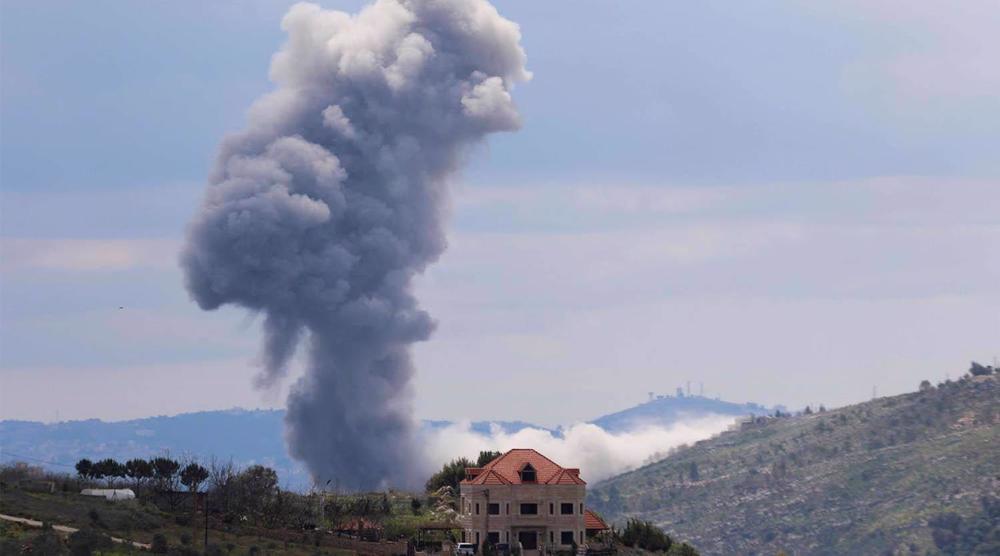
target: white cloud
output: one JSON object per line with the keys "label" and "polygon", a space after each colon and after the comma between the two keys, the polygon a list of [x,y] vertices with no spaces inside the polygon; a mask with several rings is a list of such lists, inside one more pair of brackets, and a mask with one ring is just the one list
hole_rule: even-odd
{"label": "white cloud", "polygon": [[[1000,230],[990,209],[1000,201],[1000,183],[990,180],[898,176],[820,184],[768,184],[710,190],[713,197],[684,213],[664,214],[641,203],[593,204],[604,213],[576,209],[575,198],[614,194],[612,186],[487,188],[470,194],[444,256],[418,282],[418,297],[440,325],[431,341],[417,346],[419,406],[426,416],[451,419],[481,415],[485,403],[492,418],[523,419],[549,424],[590,417],[635,403],[647,390],[669,390],[687,380],[704,379],[707,387],[729,399],[793,405],[839,404],[862,399],[875,383],[884,393],[909,390],[922,379],[960,371],[968,358],[990,358],[1000,324],[996,318],[1000,287]],[[475,388],[482,376],[503,377],[484,399],[467,400],[453,393]],[[547,392],[570,389],[586,406],[549,404]],[[541,394],[519,388],[526,381],[536,386]],[[518,404],[502,403],[515,396]]]}
{"label": "white cloud", "polygon": [[543,207],[547,210],[558,207],[561,211],[571,211],[593,215],[608,215],[617,214],[632,215],[645,213],[662,215],[694,213],[736,201],[741,197],[740,188],[653,185],[571,184],[542,184],[533,186],[498,186],[494,185],[461,187],[456,194],[456,205],[459,210],[492,209],[502,208],[528,212],[537,211]]}
{"label": "white cloud", "polygon": [[535,428],[526,428],[514,433],[506,433],[494,424],[489,435],[483,435],[471,430],[468,423],[458,424],[433,431],[425,432],[424,444],[430,467],[436,469],[445,462],[461,457],[473,457],[481,451],[490,450],[506,451],[515,448],[533,448],[563,466],[580,468],[582,478],[592,483],[640,466],[684,444],[690,444],[721,432],[734,423],[732,416],[710,415],[682,421],[668,427],[652,426],[619,433],[611,433],[594,424],[584,423],[575,424],[563,430],[563,436],[559,437],[546,430]]}
{"label": "white cloud", "polygon": [[[431,340],[416,346],[418,414],[429,418],[522,419],[543,424],[573,422],[634,404],[649,390],[669,390],[688,379],[704,379],[707,388],[728,398],[794,405],[844,403],[864,397],[875,382],[883,392],[899,391],[994,355],[1000,278],[1000,228],[991,209],[1000,199],[1000,182],[897,176],[823,184],[775,184],[713,188],[594,185],[568,186],[470,187],[460,193],[448,252],[419,279],[417,296],[439,325]],[[175,261],[173,240],[18,239],[16,256],[3,238],[3,369],[32,369],[44,377],[56,364],[79,373],[78,392],[103,391],[103,367],[145,367],[155,362],[206,360],[235,357],[243,370],[228,375],[239,405],[255,405],[260,398],[251,388],[258,329],[241,323],[236,312],[201,313],[185,298]],[[167,387],[152,392],[160,412],[187,406],[184,392]],[[90,212],[86,197],[73,194],[68,202],[47,194],[42,205]],[[119,409],[77,400],[80,415],[108,416]],[[465,394],[480,387],[483,376],[505,377],[480,399]],[[552,405],[547,392],[570,390],[580,403]],[[106,210],[98,219],[106,222],[121,211]],[[518,385],[529,381],[543,392],[526,391]],[[142,269],[141,275],[115,275],[130,268]],[[620,193],[625,202],[602,202]],[[37,411],[37,398],[23,410]]]}
{"label": "white cloud", "polygon": [[110,272],[144,268],[166,269],[177,265],[177,254],[180,243],[174,239],[50,239],[28,238],[1,238],[0,242],[3,258],[1,269],[5,272],[28,270],[79,272]]}
{"label": "white cloud", "polygon": [[868,104],[879,117],[890,115],[914,123],[948,125],[969,122],[968,118],[955,119],[956,113],[993,117],[1000,106],[1000,68],[996,62],[996,54],[1000,49],[1000,36],[996,31],[1000,23],[1000,13],[995,2],[983,1],[962,2],[943,10],[939,2],[895,0],[853,0],[834,4],[813,3],[806,9],[856,28],[862,41],[867,41],[868,49],[841,70],[841,83],[844,91]]}

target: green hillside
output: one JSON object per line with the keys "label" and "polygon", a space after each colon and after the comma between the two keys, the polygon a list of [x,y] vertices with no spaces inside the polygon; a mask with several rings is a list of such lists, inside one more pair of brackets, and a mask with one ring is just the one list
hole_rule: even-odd
{"label": "green hillside", "polygon": [[590,493],[590,504],[618,524],[633,516],[649,520],[696,545],[703,554],[910,554],[1000,553],[1000,506],[996,499],[1000,475],[1000,375],[968,376],[933,387],[925,381],[919,392],[883,398],[843,408],[791,417],[759,418],[732,431],[681,450],[663,460],[598,484]]}

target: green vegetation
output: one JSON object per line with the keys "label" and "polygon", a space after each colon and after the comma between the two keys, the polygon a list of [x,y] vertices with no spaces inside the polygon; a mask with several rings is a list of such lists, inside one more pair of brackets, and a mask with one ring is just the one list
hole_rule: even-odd
{"label": "green vegetation", "polygon": [[992,555],[1000,554],[1000,498],[988,495],[980,498],[981,512],[964,517],[954,512],[941,513],[931,518],[928,523],[932,531],[932,537],[936,546],[945,555],[973,554]]}
{"label": "green vegetation", "polygon": [[449,487],[457,492],[460,482],[465,479],[465,469],[468,467],[483,467],[503,454],[498,451],[481,451],[475,463],[467,458],[460,458],[449,462],[443,465],[442,469],[433,475],[426,483],[425,488],[427,492],[437,492],[443,487]]}
{"label": "green vegetation", "polygon": [[[1000,528],[995,504],[1000,457],[1000,376],[990,367],[974,366],[969,375],[934,386],[925,383],[917,392],[879,399],[847,407],[791,416],[761,417],[745,422],[737,429],[678,451],[663,460],[606,481],[590,489],[589,504],[617,524],[632,518],[644,519],[691,541],[705,554],[773,554],[783,551],[798,554],[970,553],[981,545],[994,551]],[[974,538],[977,545],[960,544],[958,539]]]}
{"label": "green vegetation", "polygon": [[468,467],[475,467],[474,463],[468,459],[463,457],[449,462],[444,465],[441,470],[431,476],[426,483],[425,488],[427,492],[435,492],[439,490],[443,487],[449,487],[457,492],[460,482],[465,479],[465,469]]}
{"label": "green vegetation", "polygon": [[628,520],[625,528],[621,531],[612,531],[620,543],[629,548],[638,548],[652,552],[664,552],[671,556],[698,556],[697,551],[686,543],[675,542],[671,537],[650,522],[633,518]]}
{"label": "green vegetation", "polygon": [[480,451],[479,455],[477,459],[476,467],[483,467],[502,455],[502,452],[498,451]]}
{"label": "green vegetation", "polygon": [[[104,460],[98,463],[78,462],[76,477],[53,473],[22,464],[0,467],[0,513],[22,517],[79,529],[73,533],[0,521],[0,554],[19,554],[30,547],[33,554],[134,554],[137,550],[111,541],[111,536],[151,545],[150,552],[160,554],[241,554],[344,555],[354,553],[341,545],[346,536],[332,534],[338,523],[358,516],[347,512],[332,516],[324,514],[323,507],[348,504],[360,511],[371,526],[373,540],[383,539],[388,531],[399,532],[405,529],[391,524],[394,512],[414,521],[406,531],[415,533],[419,521],[428,519],[428,514],[413,515],[411,496],[395,493],[343,496],[328,493],[304,495],[279,489],[275,472],[267,467],[254,466],[241,470],[230,464],[215,464],[205,467],[193,462],[183,465],[166,457],[148,461],[132,460],[125,464]],[[80,495],[80,489],[102,487],[112,483],[118,487],[134,488],[138,499],[112,502],[100,497]],[[204,546],[205,507],[208,511],[209,545]]]}
{"label": "green vegetation", "polygon": [[68,548],[62,537],[50,528],[36,529],[29,528],[16,524],[0,521],[0,554],[5,556],[25,553],[36,554],[54,555],[58,556],[68,554]]}

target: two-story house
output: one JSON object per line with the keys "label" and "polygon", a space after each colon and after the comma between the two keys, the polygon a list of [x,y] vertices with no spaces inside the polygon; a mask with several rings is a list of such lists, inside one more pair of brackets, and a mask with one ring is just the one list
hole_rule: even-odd
{"label": "two-story house", "polygon": [[530,556],[547,547],[564,550],[575,544],[584,545],[588,523],[584,505],[586,484],[577,468],[564,468],[532,449],[513,449],[481,468],[466,468],[466,478],[460,484],[459,522],[463,530],[463,542],[486,543],[509,543],[513,546],[520,544],[526,556]]}

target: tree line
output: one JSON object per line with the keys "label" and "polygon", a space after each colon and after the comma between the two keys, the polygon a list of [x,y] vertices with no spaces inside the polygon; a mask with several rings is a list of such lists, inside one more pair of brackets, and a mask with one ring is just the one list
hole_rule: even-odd
{"label": "tree line", "polygon": [[190,462],[182,468],[180,462],[166,457],[158,457],[150,459],[133,458],[123,463],[111,458],[102,459],[94,462],[86,458],[81,459],[76,463],[75,468],[80,478],[92,481],[106,480],[109,488],[113,488],[118,480],[130,479],[133,486],[140,488],[150,485],[161,491],[175,489],[178,481],[191,492],[196,492],[209,476],[209,471],[196,462]]}
{"label": "tree line", "polygon": [[430,493],[438,491],[441,488],[446,486],[451,487],[454,491],[458,490],[460,482],[465,479],[465,469],[468,467],[483,467],[502,455],[499,451],[487,450],[489,451],[481,451],[475,463],[469,459],[464,457],[456,459],[444,464],[441,470],[436,473],[429,478],[425,485],[426,491]]}

